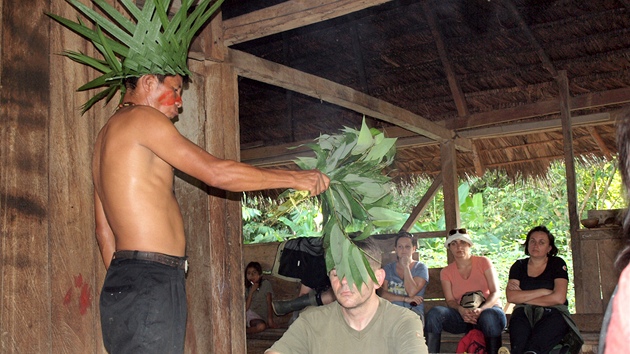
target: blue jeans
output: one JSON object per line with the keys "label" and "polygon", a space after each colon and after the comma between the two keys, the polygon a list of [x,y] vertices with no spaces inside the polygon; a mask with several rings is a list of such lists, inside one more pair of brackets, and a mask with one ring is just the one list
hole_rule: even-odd
{"label": "blue jeans", "polygon": [[496,306],[482,311],[479,317],[476,325],[465,322],[457,310],[453,308],[441,306],[435,306],[426,315],[425,332],[428,333],[440,334],[444,331],[455,334],[467,332],[474,328],[481,330],[485,337],[500,337],[506,325],[507,320],[505,314],[502,309]]}

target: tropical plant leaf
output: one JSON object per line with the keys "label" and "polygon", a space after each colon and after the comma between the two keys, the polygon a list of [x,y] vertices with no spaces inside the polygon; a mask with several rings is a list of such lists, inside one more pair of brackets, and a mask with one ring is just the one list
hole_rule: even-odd
{"label": "tropical plant leaf", "polygon": [[359,287],[370,278],[376,279],[363,253],[357,247],[349,236],[350,232],[359,231],[356,240],[364,239],[370,236],[375,225],[400,222],[400,214],[386,212],[381,206],[392,198],[389,194],[393,186],[389,177],[383,174],[383,169],[392,163],[395,152],[395,139],[385,138],[381,131],[369,128],[363,119],[360,131],[346,126],[338,135],[322,135],[312,143],[305,145],[311,148],[315,154],[316,158],[299,158],[294,162],[303,169],[310,169],[314,167],[327,174],[331,180],[329,189],[320,195],[324,219],[323,234],[326,251],[326,262],[328,271],[335,268],[340,279],[345,277],[349,283]]}
{"label": "tropical plant leaf", "polygon": [[139,77],[146,74],[179,75],[186,76],[190,74],[187,64],[188,48],[194,35],[219,7],[224,0],[201,0],[197,1],[183,0],[179,9],[170,22],[167,12],[172,0],[146,0],[141,10],[132,0],[119,0],[133,19],[128,18],[104,0],[91,0],[106,16],[102,15],[91,7],[78,0],[65,0],[94,25],[95,29],[86,26],[81,19],[75,22],[54,14],[46,13],[54,20],[91,41],[105,60],[95,59],[81,53],[65,51],[64,55],[69,56],[72,60],[93,67],[105,74],[81,87],[84,89],[105,86],[114,87],[113,91],[109,88],[99,93],[84,104],[83,113],[96,102],[105,97],[109,100],[117,90],[125,91],[123,80],[129,77]]}

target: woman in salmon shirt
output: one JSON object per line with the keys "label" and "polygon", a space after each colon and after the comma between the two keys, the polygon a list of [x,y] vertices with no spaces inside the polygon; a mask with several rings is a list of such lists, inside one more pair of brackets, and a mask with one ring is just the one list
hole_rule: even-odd
{"label": "woman in salmon shirt", "polygon": [[[487,257],[471,255],[472,239],[465,229],[455,229],[450,231],[445,245],[456,259],[441,271],[440,278],[447,306],[436,306],[429,311],[426,316],[425,334],[428,347],[430,353],[440,353],[441,334],[443,330],[454,334],[467,332],[474,328],[478,329],[484,334],[487,353],[496,354],[501,346],[501,335],[506,325],[506,317],[499,303],[498,277],[492,263]],[[481,291],[486,300],[480,306],[472,308],[465,307],[460,304],[462,296],[466,293],[473,291]]]}

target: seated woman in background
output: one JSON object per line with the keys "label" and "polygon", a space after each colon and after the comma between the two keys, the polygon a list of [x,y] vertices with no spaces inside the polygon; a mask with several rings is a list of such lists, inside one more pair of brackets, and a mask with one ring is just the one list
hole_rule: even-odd
{"label": "seated woman in background", "polygon": [[517,304],[510,318],[509,329],[512,354],[531,353],[549,353],[569,333],[574,334],[574,339],[563,352],[579,353],[583,342],[578,330],[571,318],[567,306],[567,298],[568,276],[566,263],[562,258],[557,257],[558,249],[555,245],[555,238],[545,226],[537,226],[530,230],[526,237],[525,248],[525,253],[529,258],[519,259],[510,267],[509,278],[506,293],[508,302]]}
{"label": "seated woman in background", "polygon": [[[441,334],[443,330],[454,334],[467,332],[474,328],[479,329],[484,335],[487,353],[496,354],[500,348],[502,340],[501,336],[506,324],[506,316],[499,304],[498,281],[497,274],[490,260],[482,256],[472,256],[471,251],[473,243],[466,229],[456,229],[450,231],[445,245],[456,259],[441,271],[440,278],[444,294],[448,307],[440,306],[433,307],[426,315],[425,333],[428,347],[430,353],[440,353]],[[468,292],[480,291],[486,300],[478,306],[469,307],[467,303],[461,304],[462,297]]]}
{"label": "seated woman in background", "polygon": [[262,268],[259,262],[249,262],[245,269],[246,299],[246,320],[247,326],[246,333],[249,334],[261,332],[268,328],[276,328],[273,319],[272,300],[273,290],[270,282],[263,279],[262,274]]}
{"label": "seated woman in background", "polygon": [[378,292],[380,296],[396,305],[408,308],[417,313],[424,323],[424,311],[423,298],[426,286],[429,280],[428,268],[423,263],[413,260],[412,256],[417,251],[417,241],[409,232],[400,232],[397,236],[394,244],[397,261],[388,264],[383,268],[386,274],[384,283]]}

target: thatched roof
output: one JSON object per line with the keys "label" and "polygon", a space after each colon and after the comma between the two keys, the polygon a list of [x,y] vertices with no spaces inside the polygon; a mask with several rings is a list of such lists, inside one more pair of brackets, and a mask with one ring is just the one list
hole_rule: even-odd
{"label": "thatched roof", "polygon": [[[366,1],[381,4],[337,17],[334,9],[365,2],[342,0],[313,1],[310,6],[294,1],[227,0],[222,7],[229,48],[348,87],[351,94],[337,87],[339,102],[363,102],[357,91],[402,109],[378,108],[388,118],[367,115],[370,124],[400,138],[394,174],[437,174],[440,170],[440,136],[441,129],[463,141],[458,152],[457,168],[460,173],[480,173],[488,169],[504,169],[511,175],[539,175],[545,172],[549,162],[564,157],[560,112],[567,85],[573,128],[573,147],[575,156],[610,156],[615,154],[614,115],[609,114],[630,101],[630,2],[619,0],[428,0]],[[286,164],[285,148],[314,138],[324,133],[334,133],[344,126],[359,127],[363,114],[328,102],[331,96],[318,88],[296,92],[252,79],[246,72],[239,80],[239,99],[242,157],[244,161],[265,165],[277,163]],[[281,24],[275,26],[294,29],[259,31],[270,35],[230,35],[231,26],[248,16],[257,18],[286,16],[286,23],[292,18],[282,12],[295,7],[296,14],[292,19],[315,23],[305,26]],[[332,18],[321,22],[310,20],[311,13],[321,11],[320,18]],[[275,78],[268,74],[265,81],[272,84]],[[336,3],[327,12],[320,7]],[[428,125],[430,134],[422,135]],[[299,81],[286,86],[300,86]]]}

